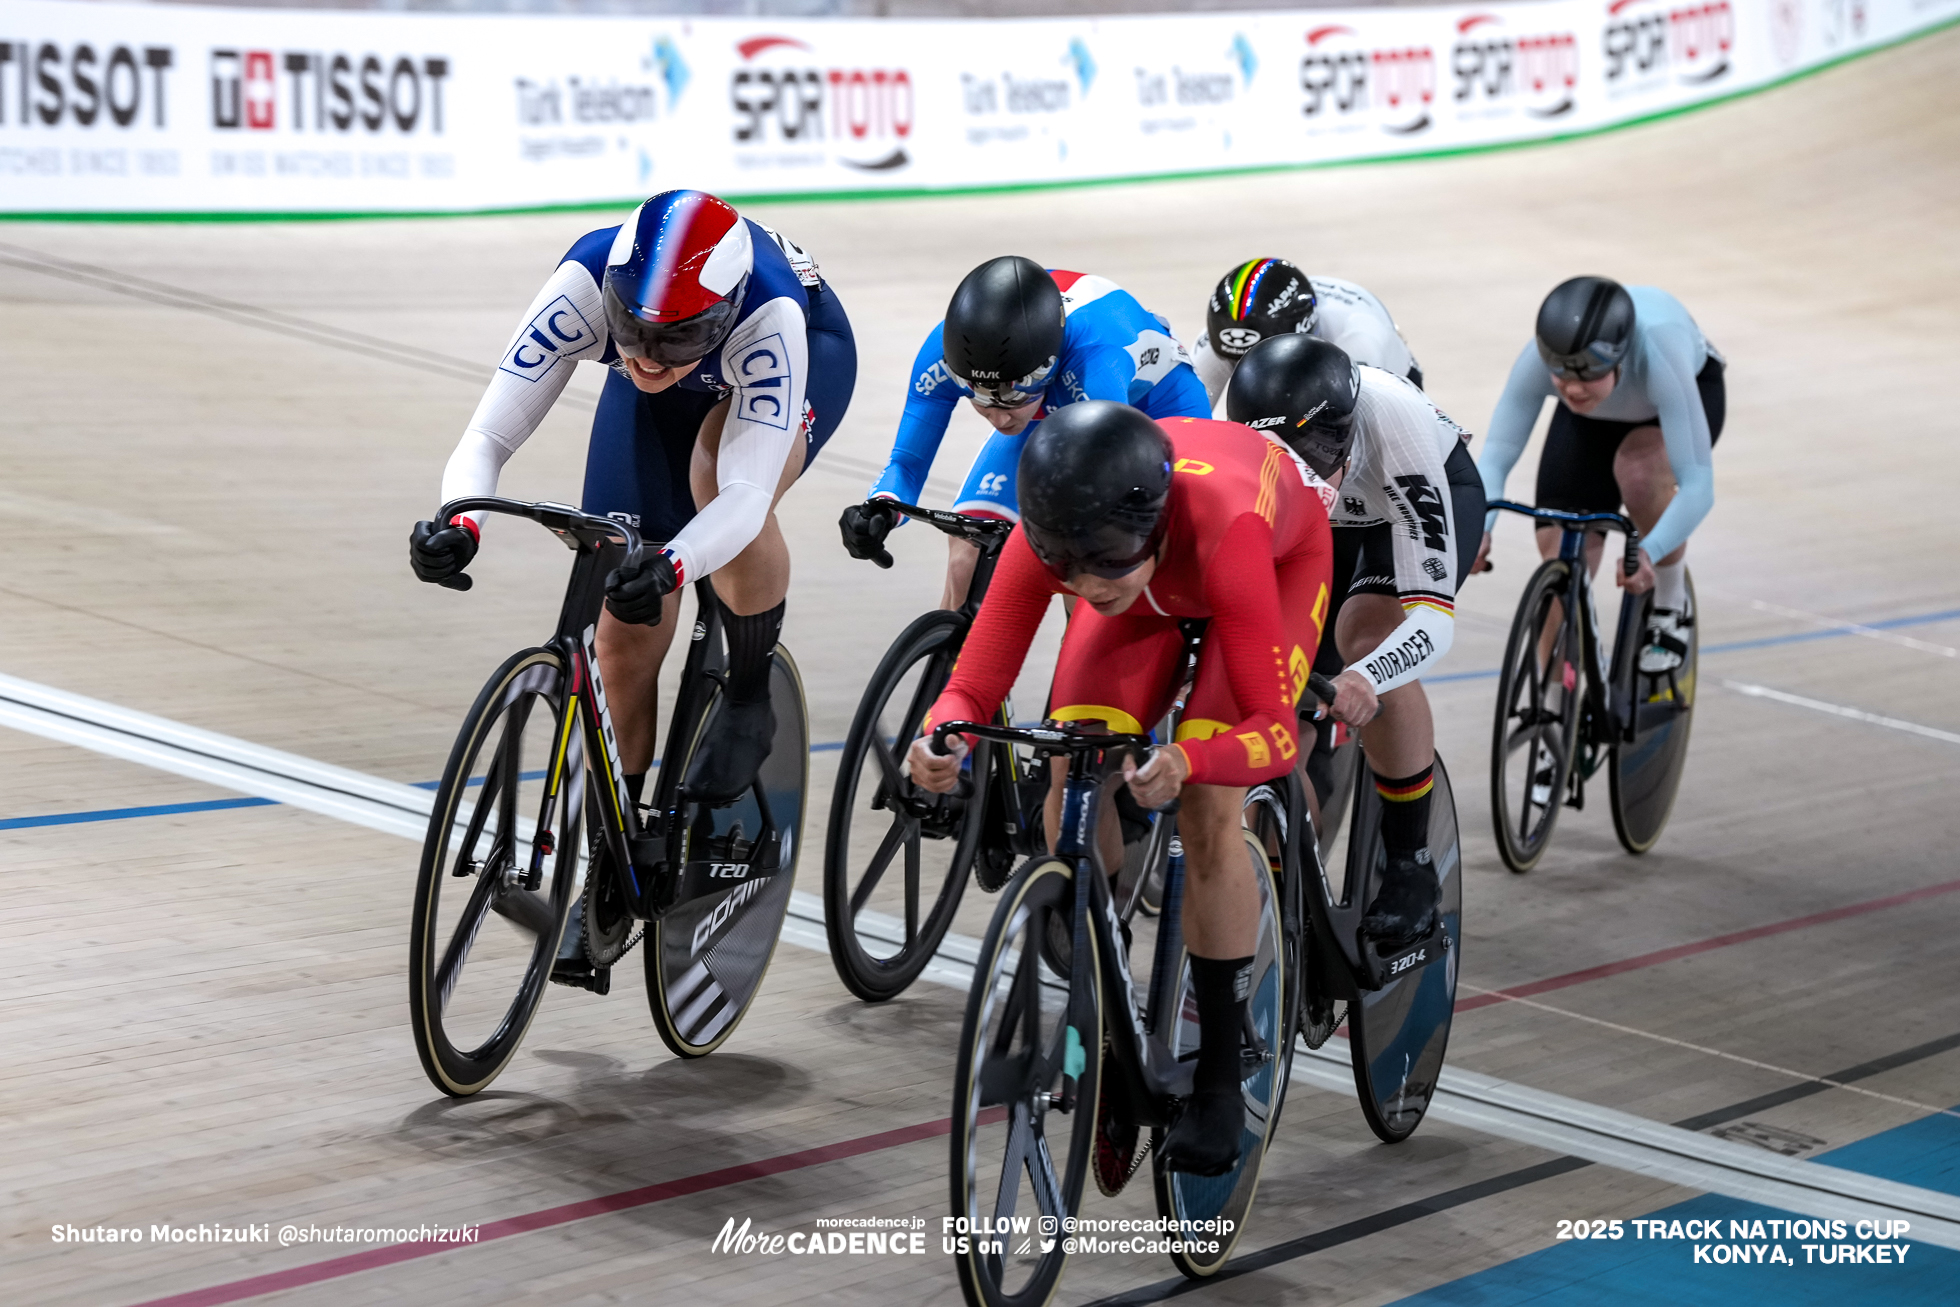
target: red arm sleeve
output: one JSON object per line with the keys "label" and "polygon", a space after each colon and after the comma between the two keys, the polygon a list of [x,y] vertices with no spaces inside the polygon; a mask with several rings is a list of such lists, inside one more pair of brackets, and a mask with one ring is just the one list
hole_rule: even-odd
{"label": "red arm sleeve", "polygon": [[1036,559],[1018,527],[1007,540],[987,592],[949,682],[924,719],[924,729],[929,730],[934,723],[957,720],[985,722],[993,715],[1010,691],[1055,590],[1048,573]]}
{"label": "red arm sleeve", "polygon": [[1245,513],[1227,530],[1205,569],[1206,598],[1214,614],[1206,637],[1211,652],[1221,656],[1234,699],[1245,717],[1228,732],[1205,740],[1187,740],[1180,744],[1192,767],[1188,783],[1238,786],[1258,783],[1284,774],[1297,757],[1299,744],[1286,651],[1288,643],[1274,561],[1271,526],[1257,514]]}

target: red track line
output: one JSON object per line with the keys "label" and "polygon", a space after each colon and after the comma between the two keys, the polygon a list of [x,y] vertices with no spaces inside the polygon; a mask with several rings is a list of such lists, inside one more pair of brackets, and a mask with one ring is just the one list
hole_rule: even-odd
{"label": "red track line", "polygon": [[1734,945],[1960,891],[1960,879],[1872,900],[1856,903],[1797,918],[1730,933],[1498,991],[1478,995],[1456,1002],[1455,1011],[1461,1013],[1517,998],[1525,998]]}
{"label": "red track line", "polygon": [[[940,1119],[551,1208],[481,1225],[478,1244],[719,1188],[949,1134],[951,1119]],[[1462,1012],[1572,986],[1734,945],[1959,891],[1960,880],[1956,880],[1711,938],[1459,1001],[1454,1010]],[[468,1244],[417,1242],[382,1247],[140,1303],[134,1307],[213,1307],[463,1248]]]}
{"label": "red track line", "polygon": [[[626,1210],[949,1134],[951,1123],[949,1118],[890,1130],[758,1161],[594,1198],[483,1224],[476,1243],[488,1242],[622,1210]],[[307,1286],[365,1271],[471,1246],[452,1242],[411,1242],[377,1248],[206,1288],[146,1301],[135,1307],[215,1307],[283,1290]]]}

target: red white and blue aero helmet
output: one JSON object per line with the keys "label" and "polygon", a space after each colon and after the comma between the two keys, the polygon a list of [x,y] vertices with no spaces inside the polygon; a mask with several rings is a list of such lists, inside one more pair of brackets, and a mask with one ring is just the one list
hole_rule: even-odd
{"label": "red white and blue aero helmet", "polygon": [[603,306],[608,329],[620,354],[669,366],[694,363],[720,347],[734,328],[753,263],[749,225],[722,199],[697,190],[672,190],[650,197],[620,229],[611,249],[603,281]]}

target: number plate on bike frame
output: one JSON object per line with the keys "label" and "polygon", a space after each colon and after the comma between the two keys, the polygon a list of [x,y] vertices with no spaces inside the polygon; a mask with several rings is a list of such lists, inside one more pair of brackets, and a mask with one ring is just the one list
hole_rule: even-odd
{"label": "number plate on bike frame", "polygon": [[1370,942],[1361,950],[1362,962],[1367,973],[1368,989],[1378,990],[1391,981],[1420,970],[1442,959],[1450,946],[1450,937],[1439,917],[1438,927],[1429,935],[1411,944],[1399,945],[1384,951],[1380,945]]}

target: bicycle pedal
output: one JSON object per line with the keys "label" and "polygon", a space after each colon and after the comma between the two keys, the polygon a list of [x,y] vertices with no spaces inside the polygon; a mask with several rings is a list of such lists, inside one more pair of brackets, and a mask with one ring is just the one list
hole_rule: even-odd
{"label": "bicycle pedal", "polygon": [[555,961],[549,977],[551,983],[587,990],[598,995],[607,995],[610,989],[611,967],[594,968],[584,957],[574,958],[562,958]]}

